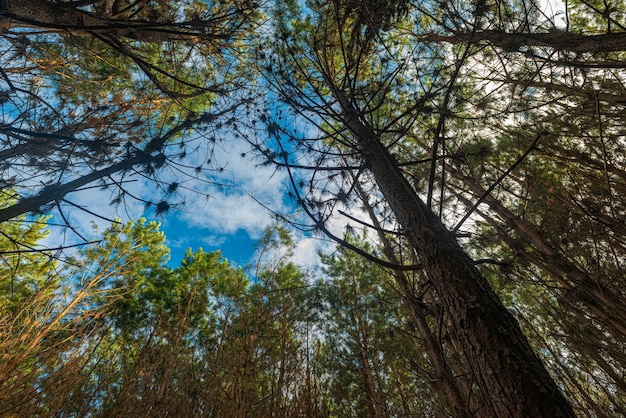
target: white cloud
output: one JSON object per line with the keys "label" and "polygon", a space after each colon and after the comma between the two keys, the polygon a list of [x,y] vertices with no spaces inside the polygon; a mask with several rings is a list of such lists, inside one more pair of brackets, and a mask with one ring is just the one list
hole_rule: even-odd
{"label": "white cloud", "polygon": [[289,209],[283,201],[286,190],[286,174],[272,167],[258,166],[247,157],[240,157],[237,143],[231,143],[229,149],[223,147],[216,151],[215,159],[228,163],[223,173],[214,179],[228,186],[223,186],[215,184],[204,184],[200,190],[203,195],[208,195],[208,198],[197,194],[190,194],[180,216],[189,226],[210,230],[216,233],[231,234],[240,229],[244,230],[253,238],[259,238],[265,228],[273,222],[274,218],[268,210],[254,200],[255,199],[277,212],[281,213]]}
{"label": "white cloud", "polygon": [[[277,213],[288,215],[296,209],[292,203],[286,202],[285,195],[288,189],[288,177],[285,170],[277,171],[275,167],[259,165],[248,157],[241,157],[243,143],[235,140],[228,140],[220,143],[211,156],[212,160],[225,167],[224,171],[205,179],[212,182],[191,179],[183,180],[167,169],[158,174],[163,181],[180,181],[191,190],[179,188],[177,197],[172,197],[172,201],[185,200],[185,207],[175,207],[160,219],[168,236],[168,245],[174,249],[200,246],[219,247],[238,231],[244,230],[252,240],[260,238],[264,230],[277,219],[255,199]],[[70,201],[108,219],[119,218],[124,222],[143,216],[145,211],[144,203],[128,197],[120,207],[110,207],[112,192],[95,187],[67,195]],[[333,252],[338,245],[323,235],[313,237],[304,235],[299,231],[294,231],[297,243],[292,260],[299,265],[312,268],[319,265],[318,251]],[[107,221],[97,218],[90,213],[66,206],[66,214],[70,223],[88,240],[99,239],[92,231],[92,221],[98,225],[100,233],[109,226]],[[159,202],[160,198],[155,184],[148,180],[125,183],[125,188],[135,196]],[[56,228],[44,244],[50,247],[74,244],[82,241],[69,230]],[[335,236],[342,238],[348,224],[359,227],[355,222],[339,214],[336,206],[334,215],[325,225]],[[359,219],[368,220],[367,214],[357,207],[349,208],[341,207]],[[192,167],[207,153],[203,149],[184,163]],[[64,223],[57,213],[52,221],[59,223]]]}
{"label": "white cloud", "polygon": [[329,248],[329,244],[328,241],[319,239],[314,237],[304,237],[298,240],[292,256],[291,261],[297,265],[307,268],[312,268],[320,264],[320,261],[318,253],[319,251],[328,252]]}
{"label": "white cloud", "polygon": [[198,227],[222,233],[233,233],[240,229],[244,230],[252,237],[259,237],[263,229],[271,223],[271,218],[265,209],[261,207],[248,195],[237,192],[233,193],[226,192],[221,195],[216,195],[216,193],[211,193],[212,197],[208,200],[200,199],[196,199],[188,205],[182,217],[190,226]]}
{"label": "white cloud", "polygon": [[[189,178],[167,168],[157,174],[167,187],[168,182],[180,182],[183,187],[179,187],[177,194],[166,200],[171,203],[185,200],[186,206],[173,206],[169,212],[157,219],[161,221],[168,236],[168,245],[174,249],[200,246],[219,247],[238,231],[243,229],[251,239],[259,239],[265,229],[276,220],[270,211],[255,201],[251,196],[278,213],[287,213],[295,208],[285,202],[286,182],[286,172],[277,170],[272,166],[259,166],[249,158],[240,156],[246,150],[241,141],[230,139],[219,143],[213,153],[207,152],[208,141],[198,137],[199,151],[189,156],[184,163],[189,167],[194,167],[209,155],[214,162],[225,168],[223,172],[205,178],[205,182],[200,179]],[[120,218],[123,223],[146,215],[145,204],[129,196],[117,207],[109,205],[115,193],[90,184],[83,190],[68,194],[65,198],[78,206],[84,207],[92,214],[77,207],[62,203],[63,213],[69,224],[88,241],[100,239],[102,232],[111,225],[106,219],[97,218],[96,214],[108,219]],[[54,248],[82,243],[83,239],[64,226],[66,222],[54,207],[50,224],[51,233],[40,243],[41,247]],[[132,195],[157,203],[163,198],[155,182],[136,176],[123,186]],[[98,225],[98,234],[93,231],[92,223]],[[148,217],[155,218],[150,210]]]}
{"label": "white cloud", "polygon": [[551,19],[553,24],[558,28],[566,28],[565,2],[561,0],[540,0],[539,4],[539,8],[545,16]]}

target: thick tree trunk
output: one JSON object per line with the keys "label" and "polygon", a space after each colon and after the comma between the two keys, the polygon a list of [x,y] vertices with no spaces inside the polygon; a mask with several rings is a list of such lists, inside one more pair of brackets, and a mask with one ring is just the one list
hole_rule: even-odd
{"label": "thick tree trunk", "polygon": [[441,35],[433,33],[422,34],[422,39],[427,42],[448,42],[454,44],[471,42],[476,43],[485,42],[505,50],[516,51],[523,47],[548,47],[558,51],[569,51],[577,53],[598,53],[626,51],[626,32],[607,33],[596,35],[585,35],[557,30],[553,32],[537,33],[512,33],[495,30],[485,30],[474,32],[459,32],[452,35]]}
{"label": "thick tree trunk", "polygon": [[354,135],[379,188],[395,215],[408,241],[416,250],[425,271],[452,321],[454,334],[466,354],[478,386],[485,400],[488,413],[498,417],[542,417],[551,418],[575,416],[571,407],[531,348],[514,317],[506,310],[485,279],[459,245],[454,235],[447,230],[439,218],[427,208],[402,174],[392,156],[380,141],[371,127],[365,124],[345,94],[337,91],[337,97],[343,110],[344,122]]}
{"label": "thick tree trunk", "polygon": [[59,3],[46,0],[0,0],[0,30],[5,31],[16,27],[20,28],[27,27],[43,29],[49,32],[68,33],[76,35],[98,34],[105,35],[113,35],[119,38],[127,38],[139,41],[157,43],[172,41],[190,41],[201,43],[221,38],[224,36],[217,33],[212,33],[204,39],[200,36],[202,33],[201,28],[195,28],[187,22],[182,23],[159,21],[150,22],[120,18],[113,16],[91,14],[79,9],[69,3]]}
{"label": "thick tree trunk", "polygon": [[[421,310],[420,301],[414,293],[404,272],[397,269],[394,273],[396,281],[403,293],[404,307],[406,312],[418,331],[425,351],[429,359],[434,372],[435,379],[432,383],[435,393],[441,397],[442,403],[446,405],[456,418],[468,418],[473,415],[468,407],[468,400],[464,397],[447,361],[442,347],[432,333],[425,316]],[[388,260],[397,264],[401,264],[394,252],[390,241],[382,231],[382,226],[378,221],[366,195],[355,176],[353,180],[358,194],[363,203],[372,223],[378,232],[378,236],[382,243],[384,253]]]}

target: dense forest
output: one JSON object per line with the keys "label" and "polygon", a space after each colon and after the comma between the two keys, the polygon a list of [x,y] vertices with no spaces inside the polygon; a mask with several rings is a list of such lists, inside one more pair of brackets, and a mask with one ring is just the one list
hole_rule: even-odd
{"label": "dense forest", "polygon": [[[562,3],[533,0],[309,0],[305,1],[235,0],[0,0],[0,416],[19,417],[193,417],[626,417],[626,5],[605,0],[567,0]],[[250,163],[286,173],[286,197],[298,211],[287,214],[262,201],[277,219],[260,239],[254,264],[240,269],[217,252],[190,251],[173,267],[159,223],[142,219],[126,222],[104,216],[102,201],[86,206],[79,196],[97,188],[113,207],[143,206],[159,217],[184,208],[188,193],[201,194],[229,164],[214,157],[224,141],[238,141]],[[295,230],[334,241],[332,251],[321,254],[321,268],[311,270],[293,263]],[[77,211],[107,224],[106,231],[89,232],[75,221]],[[63,229],[74,243],[49,246],[51,227]]]}

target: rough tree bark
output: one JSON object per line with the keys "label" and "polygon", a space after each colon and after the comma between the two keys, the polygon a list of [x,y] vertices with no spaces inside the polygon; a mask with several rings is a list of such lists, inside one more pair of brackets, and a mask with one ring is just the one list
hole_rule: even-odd
{"label": "rough tree bark", "polygon": [[[420,300],[415,294],[404,271],[396,270],[393,272],[396,282],[403,293],[404,309],[418,331],[425,351],[433,368],[435,379],[431,382],[437,394],[453,414],[454,418],[468,418],[472,416],[480,416],[480,414],[475,415],[470,412],[468,399],[464,397],[459,386],[459,382],[453,376],[442,347],[433,334],[420,306]],[[358,179],[354,175],[355,188],[383,245],[383,251],[388,260],[396,264],[402,264],[394,252],[391,242],[382,231],[382,226],[379,222],[369,202],[366,194],[358,183]]]}
{"label": "rough tree bark", "polygon": [[87,12],[78,8],[73,3],[63,3],[46,0],[0,0],[0,31],[6,31],[12,28],[23,28],[28,27],[47,30],[47,32],[70,33],[75,35],[98,34],[114,35],[119,38],[128,38],[136,41],[158,43],[170,41],[192,41],[198,43],[204,43],[232,36],[226,33],[221,34],[215,31],[207,32],[200,21],[196,22],[189,21],[185,22],[149,21],[128,19],[118,16],[109,16],[105,14],[96,14]]}
{"label": "rough tree bark", "polygon": [[514,317],[505,308],[471,260],[441,221],[422,201],[400,171],[394,159],[378,138],[374,130],[364,122],[345,93],[335,89],[335,95],[343,111],[343,121],[353,135],[381,191],[396,217],[408,241],[415,249],[427,275],[453,322],[453,333],[466,354],[477,384],[486,403],[480,415],[489,414],[499,417],[575,417],[573,410],[531,348]]}
{"label": "rough tree bark", "polygon": [[547,47],[559,51],[568,51],[576,53],[598,53],[617,52],[626,50],[626,32],[619,32],[594,35],[584,35],[558,30],[542,33],[513,33],[497,30],[485,30],[474,32],[459,32],[452,35],[441,35],[433,33],[428,33],[421,36],[421,40],[428,42],[446,42],[454,44],[471,42],[476,43],[488,43],[503,50],[518,51],[523,47]]}

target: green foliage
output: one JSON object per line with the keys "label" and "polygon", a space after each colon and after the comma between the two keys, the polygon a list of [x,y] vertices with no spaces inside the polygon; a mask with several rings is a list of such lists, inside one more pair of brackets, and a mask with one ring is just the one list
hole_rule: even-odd
{"label": "green foliage", "polygon": [[[27,222],[26,216],[21,216],[12,221],[0,224],[0,311],[12,311],[19,308],[23,304],[39,292],[51,290],[55,285],[55,278],[50,274],[54,272],[56,264],[53,258],[46,254],[35,250],[39,244],[48,234],[46,227],[47,216],[38,216],[31,219]],[[0,198],[0,208],[8,206],[15,202],[16,198],[12,191],[2,190]]]}
{"label": "green foliage", "polygon": [[[565,15],[549,16],[540,1],[395,3],[390,15],[369,13],[368,7],[382,2],[312,2],[279,17],[280,40],[266,69],[284,104],[313,123],[317,130],[292,130],[289,147],[301,147],[320,165],[309,173],[298,170],[299,198],[308,209],[316,226],[344,205],[347,210],[370,205],[372,222],[388,230],[398,228],[395,210],[408,200],[408,196],[381,197],[383,186],[391,195],[400,188],[386,184],[390,177],[371,178],[374,157],[362,158],[370,138],[384,145],[417,194],[469,251],[502,299],[518,316],[533,344],[581,414],[612,415],[623,413],[623,356],[626,314],[624,310],[624,205],[624,119],[623,50],[624,14],[620,3],[571,0]],[[439,340],[455,376],[482,372],[458,359],[469,346],[459,347],[445,310],[469,302],[463,298],[452,301],[427,289],[422,305],[427,321],[439,329]],[[422,242],[412,242],[412,250],[401,236],[388,253],[412,257],[420,253]],[[334,307],[350,305],[346,289],[326,295]],[[367,414],[372,403],[362,402],[357,413],[347,401],[342,414]],[[341,176],[320,168],[336,164],[339,159],[345,170]],[[359,345],[353,344],[331,358],[343,359]],[[594,343],[585,343],[581,328],[594,335]],[[402,225],[405,236],[422,226]],[[432,259],[420,260],[428,277]],[[581,367],[562,359],[569,356],[580,359]],[[346,374],[337,379],[347,388],[351,386]],[[568,27],[555,27],[555,21],[566,18]],[[597,389],[609,385],[621,394]],[[364,271],[360,265],[350,267],[352,273]],[[358,196],[348,196],[346,191],[359,189]],[[403,289],[399,292],[408,298],[415,295]],[[358,398],[357,392],[349,392],[346,398]],[[368,25],[380,29],[372,36]],[[364,308],[370,303],[355,297]],[[346,322],[340,329],[344,333],[350,328]]]}
{"label": "green foliage", "polygon": [[[419,197],[457,234],[504,303],[515,313],[530,341],[579,413],[594,416],[626,416],[624,279],[626,179],[624,144],[624,50],[599,54],[593,47],[578,53],[571,40],[603,47],[587,34],[621,34],[626,26],[622,2],[567,1],[567,27],[563,31],[539,11],[540,1],[485,2],[291,1],[270,4],[272,21],[254,33],[261,10],[256,2],[117,1],[39,2],[98,20],[89,27],[46,24],[5,27],[1,62],[2,211],[101,168],[127,161],[116,173],[154,175],[158,169],[186,156],[186,135],[199,123],[213,135],[226,123],[235,123],[229,105],[248,102],[251,85],[271,88],[269,108],[278,121],[263,115],[262,144],[252,144],[267,157],[288,153],[265,151],[267,141],[296,140],[286,148],[306,152],[309,161],[355,167],[339,172],[314,168],[312,177],[293,175],[300,187],[312,189],[298,201],[316,210],[316,228],[339,205],[357,207],[350,193],[360,186],[367,188],[359,197],[386,230],[397,223],[370,174],[354,132],[345,127],[346,116],[354,116],[372,128],[373,135],[387,148]],[[425,339],[428,335],[405,307],[419,309],[452,376],[467,396],[467,405],[482,403],[475,376],[482,365],[468,364],[443,302],[426,281],[405,289],[398,278],[344,249],[323,258],[325,278],[314,281],[289,260],[296,245],[284,226],[270,227],[259,242],[258,263],[248,277],[219,254],[189,250],[179,266],[168,266],[169,251],[157,223],[144,221],[110,226],[99,245],[76,253],[69,266],[59,268],[46,253],[32,251],[45,237],[46,216],[21,216],[0,224],[0,416],[147,416],[359,416],[442,415],[436,394],[447,396]],[[384,254],[414,256],[416,250],[394,234],[395,246]],[[316,125],[300,136],[300,118],[290,125],[279,118],[292,111]],[[64,202],[67,192],[28,205],[21,213]],[[378,247],[348,235],[346,242],[380,258]],[[257,82],[250,60],[253,48],[268,81]],[[337,102],[344,94],[357,115],[348,115]],[[99,177],[106,188],[120,180],[109,172]],[[171,195],[183,182],[160,184]],[[172,206],[163,199],[155,207],[160,214]],[[606,36],[604,46],[617,44],[621,37]],[[470,209],[474,212],[460,229],[457,223]],[[427,273],[430,260],[418,260],[424,266],[414,274]],[[121,188],[112,201],[121,203],[127,193]],[[209,113],[226,109],[224,121]]]}
{"label": "green foliage", "polygon": [[[8,350],[0,369],[0,376],[14,376],[0,382],[1,399],[13,399],[3,411],[13,414],[44,415],[46,410],[78,416],[112,416],[145,415],[149,411],[180,416],[207,414],[218,417],[244,416],[253,411],[266,417],[278,413],[323,417],[353,415],[356,410],[366,414],[373,409],[371,397],[374,393],[379,407],[391,415],[408,410],[418,411],[423,405],[408,394],[424,390],[415,379],[413,362],[419,358],[392,289],[380,270],[348,251],[325,257],[328,279],[313,284],[290,259],[294,241],[283,227],[270,228],[258,247],[266,262],[258,265],[255,276],[249,280],[241,269],[231,267],[219,252],[188,251],[178,267],[167,267],[168,251],[158,224],[143,219],[125,224],[116,223],[106,230],[99,245],[79,251],[73,262],[80,267],[58,279],[63,285],[37,299],[22,300],[20,309],[40,315],[53,305],[64,312],[29,327],[30,316],[15,316],[13,325],[22,331],[24,345]],[[5,349],[16,338],[3,335]],[[45,344],[37,346],[29,344],[45,335]],[[37,381],[37,393],[25,388]],[[53,328],[44,326],[47,320],[56,323]],[[19,366],[7,372],[10,361]],[[369,370],[369,387],[363,369]],[[353,242],[370,250],[369,244]]]}
{"label": "green foliage", "polygon": [[[393,276],[353,252],[340,249],[333,256],[322,255],[322,260],[327,278],[316,283],[314,300],[318,307],[318,322],[323,341],[321,363],[329,375],[329,385],[334,415],[339,416],[399,416],[403,414],[418,414],[422,411],[433,408],[435,403],[414,394],[428,391],[428,387],[415,376],[427,367],[421,360],[422,355],[417,349],[419,341],[401,308],[400,295],[393,286]],[[347,241],[368,252],[373,249],[364,236],[360,238],[346,236]]]}
{"label": "green foliage", "polygon": [[615,1],[585,0],[572,0],[568,2],[568,16],[570,24],[570,30],[577,32],[595,33],[620,32],[624,31],[626,24],[626,7],[623,2]]}

